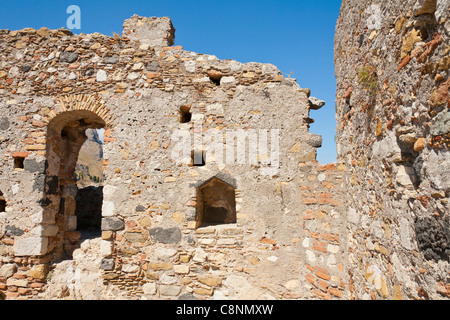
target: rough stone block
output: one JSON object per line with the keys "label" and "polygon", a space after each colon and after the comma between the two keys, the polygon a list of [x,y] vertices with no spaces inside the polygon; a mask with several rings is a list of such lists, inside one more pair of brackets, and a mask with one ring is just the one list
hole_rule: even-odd
{"label": "rough stone block", "polygon": [[181,292],[181,288],[180,286],[168,285],[161,285],[160,288],[160,294],[164,296],[176,296],[180,294]]}
{"label": "rough stone block", "polygon": [[123,221],[121,219],[113,217],[107,217],[102,219],[101,228],[102,231],[118,231],[124,229],[125,225]]}
{"label": "rough stone block", "polygon": [[14,244],[14,252],[16,256],[37,256],[45,254],[47,252],[48,244],[48,237],[30,237],[28,238],[17,239]]}
{"label": "rough stone block", "polygon": [[142,243],[148,240],[148,232],[145,230],[139,230],[137,231],[130,231],[125,233],[125,239],[130,242],[133,243]]}
{"label": "rough stone block", "polygon": [[104,240],[101,240],[100,245],[100,255],[103,257],[107,257],[111,255],[112,253],[112,242]]}
{"label": "rough stone block", "polygon": [[190,270],[190,267],[187,265],[174,265],[173,268],[175,273],[180,274],[188,274]]}
{"label": "rough stone block", "polygon": [[166,229],[158,227],[159,228],[154,228],[149,230],[149,233],[153,241],[166,244],[175,244],[180,242],[181,240],[181,231],[180,229],[175,227]]}
{"label": "rough stone block", "polygon": [[78,59],[78,55],[77,53],[69,52],[64,52],[60,54],[59,58],[61,62],[73,63],[74,62]]}
{"label": "rough stone block", "polygon": [[115,207],[113,202],[111,201],[103,201],[102,206],[102,216],[106,217],[110,217],[114,216],[115,212]]}
{"label": "rough stone block", "polygon": [[7,281],[7,286],[27,287],[28,285],[28,280],[23,279],[19,279],[9,278]]}
{"label": "rough stone block", "polygon": [[27,276],[31,277],[35,279],[39,279],[43,280],[46,279],[47,275],[49,271],[49,265],[45,264],[42,264],[34,266],[28,271]]}
{"label": "rough stone block", "polygon": [[114,259],[107,259],[105,258],[101,260],[100,268],[106,271],[110,271],[114,269],[115,263],[114,264]]}
{"label": "rough stone block", "polygon": [[15,264],[4,264],[0,269],[0,277],[3,277],[8,278],[12,276],[17,270],[17,265]]}
{"label": "rough stone block", "polygon": [[131,40],[139,40],[141,44],[147,44],[151,47],[160,47],[171,46],[174,44],[175,30],[169,17],[164,17],[160,18],[152,17],[148,18],[135,15],[123,23],[123,35],[127,37]]}

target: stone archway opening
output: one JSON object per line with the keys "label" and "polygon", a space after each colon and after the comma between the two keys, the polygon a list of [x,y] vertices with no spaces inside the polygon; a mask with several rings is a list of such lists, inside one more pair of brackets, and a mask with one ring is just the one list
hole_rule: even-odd
{"label": "stone archway opening", "polygon": [[204,227],[213,225],[228,224],[236,223],[236,209],[235,188],[229,184],[216,177],[213,177],[197,188],[197,225],[200,227]]}
{"label": "stone archway opening", "polygon": [[[92,234],[100,235],[100,226],[102,193],[100,189],[89,196],[85,196],[85,191],[80,197],[76,172],[80,152],[88,137],[86,133],[88,129],[100,129],[105,127],[105,121],[96,114],[88,110],[73,110],[64,112],[56,116],[49,122],[47,130],[47,162],[45,188],[44,194],[46,206],[44,206],[44,223],[55,224],[58,228],[57,235],[49,237],[48,252],[53,252],[54,258],[59,259],[71,258],[72,253],[79,245],[85,230]],[[90,211],[92,207],[96,207],[95,218],[89,217],[89,214],[81,215],[80,211]],[[100,202],[100,206],[92,204]],[[95,201],[91,200],[94,196]]]}

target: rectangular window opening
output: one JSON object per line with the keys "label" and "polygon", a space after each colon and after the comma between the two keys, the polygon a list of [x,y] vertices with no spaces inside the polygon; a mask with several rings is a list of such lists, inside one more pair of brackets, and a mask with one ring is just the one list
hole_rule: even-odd
{"label": "rectangular window opening", "polygon": [[203,151],[192,151],[191,155],[192,161],[192,166],[194,166],[201,167],[206,165],[206,153]]}

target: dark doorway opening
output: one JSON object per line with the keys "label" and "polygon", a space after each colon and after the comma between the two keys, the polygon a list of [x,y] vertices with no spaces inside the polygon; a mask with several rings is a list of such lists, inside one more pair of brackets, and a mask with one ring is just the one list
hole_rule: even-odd
{"label": "dark doorway opening", "polygon": [[85,188],[79,189],[76,196],[76,209],[75,214],[77,218],[77,229],[81,234],[81,239],[87,239],[96,238],[101,236],[102,205],[103,201],[103,187],[90,186]]}

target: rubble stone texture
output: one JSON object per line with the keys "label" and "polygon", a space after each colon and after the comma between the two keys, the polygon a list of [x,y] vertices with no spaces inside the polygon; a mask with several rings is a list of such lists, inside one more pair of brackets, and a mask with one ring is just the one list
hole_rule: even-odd
{"label": "rubble stone texture", "polygon": [[335,61],[337,81],[336,107],[338,159],[347,167],[346,178],[348,209],[347,235],[349,264],[355,266],[349,272],[351,285],[350,298],[423,299],[448,299],[450,283],[449,269],[450,245],[449,220],[449,152],[450,130],[447,119],[450,114],[449,85],[449,39],[450,35],[449,2],[444,0],[376,1],[360,1],[344,0],[336,27],[335,46]]}
{"label": "rubble stone texture", "polygon": [[[445,299],[449,297],[448,169],[448,133],[446,113],[448,101],[448,8],[441,1],[411,1],[409,6],[396,1],[373,6],[357,1],[344,1],[336,32],[338,163],[318,165],[315,150],[322,145],[322,137],[309,133],[310,111],[319,109],[325,104],[270,64],[244,63],[186,51],[174,44],[175,32],[169,18],[146,18],[135,16],[125,22],[123,36],[108,37],[97,33],[76,35],[67,30],[0,30],[0,145],[1,151],[0,210],[0,290],[7,299],[418,299]],[[102,160],[103,170],[101,187],[82,195],[74,175],[80,150],[87,139],[86,130],[105,128]],[[85,219],[101,211],[101,218]]]}

